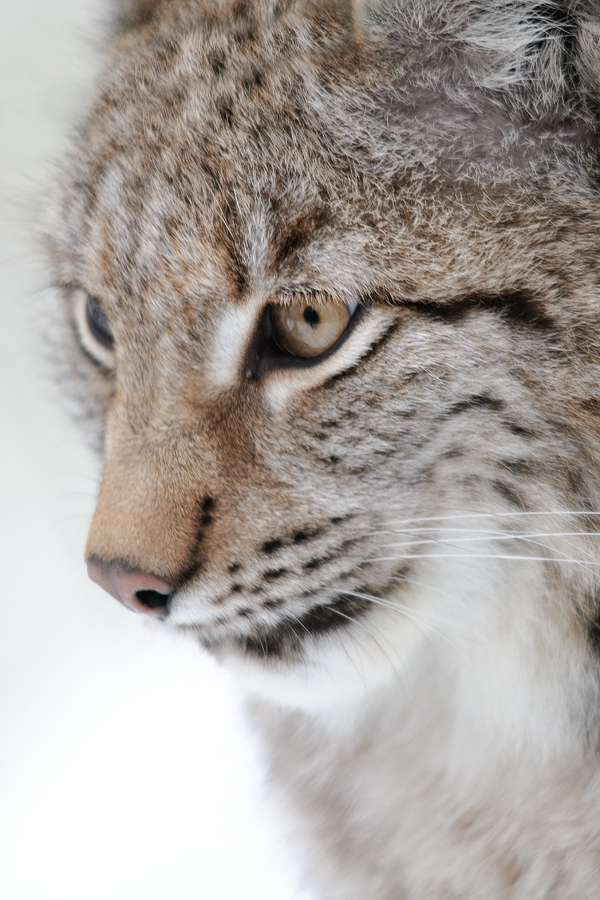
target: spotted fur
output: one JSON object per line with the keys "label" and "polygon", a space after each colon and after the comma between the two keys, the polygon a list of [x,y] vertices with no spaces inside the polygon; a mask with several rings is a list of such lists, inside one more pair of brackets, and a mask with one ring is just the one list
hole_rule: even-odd
{"label": "spotted fur", "polygon": [[[600,892],[600,656],[598,651],[600,535],[600,195],[598,144],[600,81],[600,8],[594,0],[410,0],[370,5],[292,0],[133,0],[121,6],[99,94],[67,166],[52,213],[49,243],[56,279],[65,381],[106,463],[86,553],[90,559],[152,574],[175,586],[164,624],[190,634],[240,675],[277,789],[286,797],[311,881],[323,900],[592,900]],[[344,337],[317,360],[298,361],[273,345],[268,306],[311,290],[360,303]],[[94,354],[81,303],[88,293],[102,305],[115,346]]]}

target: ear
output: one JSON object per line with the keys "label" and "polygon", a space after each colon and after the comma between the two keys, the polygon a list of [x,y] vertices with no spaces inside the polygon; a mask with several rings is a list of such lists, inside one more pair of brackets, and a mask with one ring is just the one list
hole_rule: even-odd
{"label": "ear", "polygon": [[357,17],[371,21],[386,33],[400,55],[407,59],[413,84],[435,86],[466,102],[484,91],[494,104],[524,113],[534,121],[597,117],[600,103],[600,0],[355,0]]}

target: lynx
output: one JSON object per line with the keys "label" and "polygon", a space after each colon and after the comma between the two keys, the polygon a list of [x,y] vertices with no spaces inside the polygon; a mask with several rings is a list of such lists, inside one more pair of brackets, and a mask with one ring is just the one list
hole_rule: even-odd
{"label": "lynx", "polygon": [[135,0],[118,8],[104,79],[57,191],[48,234],[57,287],[65,380],[104,462],[103,480],[85,551],[90,577],[123,603],[194,639],[237,674],[262,743],[272,788],[286,802],[299,855],[319,900],[590,900],[600,895],[600,7],[594,0],[411,0],[355,5],[345,0]]}

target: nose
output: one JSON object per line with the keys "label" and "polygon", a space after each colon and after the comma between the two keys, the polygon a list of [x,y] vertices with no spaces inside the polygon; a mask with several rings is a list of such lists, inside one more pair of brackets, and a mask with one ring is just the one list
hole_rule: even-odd
{"label": "nose", "polygon": [[174,587],[159,577],[134,570],[129,569],[121,563],[115,561],[109,562],[93,558],[88,561],[88,574],[91,579],[121,603],[134,611],[160,617],[167,615],[169,599],[174,592]]}

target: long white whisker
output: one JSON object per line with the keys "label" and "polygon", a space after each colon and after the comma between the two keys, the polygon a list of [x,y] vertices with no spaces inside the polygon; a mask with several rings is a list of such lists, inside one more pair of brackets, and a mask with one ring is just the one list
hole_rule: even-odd
{"label": "long white whisker", "polygon": [[[499,536],[479,537],[454,537],[452,542],[440,538],[420,539],[416,541],[409,541],[386,544],[382,544],[382,548],[395,548],[400,549],[404,547],[416,547],[431,544],[442,544],[446,546],[461,549],[460,545],[482,542],[500,541],[513,540],[518,539],[527,543],[547,549],[560,554],[564,557],[565,561],[575,561],[565,553],[553,546],[534,539],[530,537],[515,535],[507,535]],[[594,561],[594,555],[584,550],[583,551],[589,557],[589,561]]]}
{"label": "long white whisker", "polygon": [[385,601],[380,598],[367,594],[357,592],[345,591],[340,591],[343,595],[353,596],[383,607],[387,609],[391,609],[395,610],[405,617],[415,625],[420,630],[419,625],[422,625],[438,636],[459,652],[459,648],[454,644],[444,635],[427,622],[419,622],[414,616],[414,610],[406,611],[410,608],[389,601]]}
{"label": "long white whisker", "polygon": [[404,583],[424,588],[429,591],[433,591],[445,597],[447,596],[447,591],[442,588],[413,579],[408,578],[401,574],[400,574],[394,578],[396,584],[404,584]]}
{"label": "long white whisker", "polygon": [[[402,574],[399,574],[393,578],[393,582],[399,586],[404,584],[413,585],[424,589],[429,592],[434,592],[445,598],[449,595],[447,590],[415,579],[409,578]],[[454,602],[464,607],[468,608],[468,603],[461,597],[454,596]],[[414,611],[422,615],[426,615],[434,619],[439,619],[439,621],[445,622],[447,621],[431,614],[418,611]],[[413,609],[402,604],[395,600],[393,602],[398,604],[401,608]],[[469,573],[460,573],[464,580],[469,578]],[[470,579],[475,583],[483,587],[485,586],[476,579]],[[458,568],[453,566],[442,564],[447,568],[453,569]],[[465,626],[458,626],[462,628]]]}
{"label": "long white whisker", "polygon": [[[510,532],[493,529],[483,529],[477,528],[477,537],[472,539],[487,540],[495,538],[502,539],[514,539],[545,537],[573,537],[577,536],[588,537],[600,537],[600,532],[575,531],[559,532]],[[372,532],[364,536],[372,536],[388,534],[410,535],[430,535],[438,532],[442,534],[449,533],[457,536],[453,539],[461,540],[460,534],[473,535],[474,528],[455,528],[442,526],[435,528],[425,528],[394,530],[384,530],[376,532]]]}
{"label": "long white whisker", "polygon": [[[470,572],[465,572],[463,568],[458,565],[447,562],[442,562],[438,564],[444,568],[459,573],[462,580],[467,581],[487,591],[490,585],[475,576]],[[402,573],[396,573],[395,579],[403,578]],[[400,561],[408,557],[402,555],[395,558]],[[366,559],[362,562],[372,562],[372,559]]]}
{"label": "long white whisker", "polygon": [[492,559],[522,561],[541,562],[568,563],[581,566],[585,568],[588,566],[600,566],[600,562],[567,558],[556,558],[545,556],[536,556],[501,554],[478,554],[456,553],[450,553],[448,554],[404,554],[397,556],[368,558],[364,562],[371,562],[388,561],[408,559],[440,559],[444,558],[469,559]]}
{"label": "long white whisker", "polygon": [[[331,607],[331,610],[340,616],[346,619],[354,625],[358,625],[363,630],[373,639],[392,667],[397,677],[399,677],[396,667],[389,655],[383,648],[373,633],[371,629],[366,626],[355,618],[347,614],[346,614],[334,607]],[[398,658],[398,662],[401,662],[395,649],[389,640],[383,635],[379,629],[376,629],[379,634],[384,638],[389,645],[391,649]],[[372,658],[369,653],[370,658]]]}
{"label": "long white whisker", "polygon": [[[435,614],[412,608],[395,600],[387,600],[371,595],[357,593],[353,595],[395,611],[399,611],[403,615],[427,618],[432,620],[449,626],[455,629],[467,632],[479,639],[483,639],[481,635],[465,626],[459,624],[454,621],[444,618]],[[350,592],[344,590],[343,594],[349,594]],[[425,621],[423,624],[428,625]]]}
{"label": "long white whisker", "polygon": [[504,512],[485,512],[477,513],[471,512],[460,514],[452,514],[440,516],[418,517],[404,518],[406,519],[389,520],[389,525],[408,525],[416,523],[454,521],[491,518],[492,519],[521,518],[539,516],[573,516],[600,517],[600,511],[556,510],[550,510],[548,511],[526,511]]}

